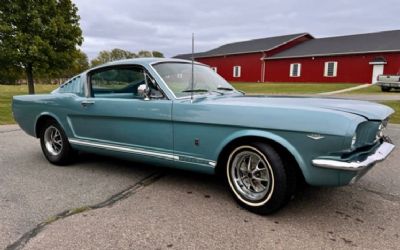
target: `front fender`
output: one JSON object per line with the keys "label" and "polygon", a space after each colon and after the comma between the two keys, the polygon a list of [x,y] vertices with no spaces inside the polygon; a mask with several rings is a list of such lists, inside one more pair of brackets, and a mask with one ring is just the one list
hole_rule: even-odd
{"label": "front fender", "polygon": [[273,133],[266,131],[250,129],[244,130],[237,131],[232,134],[221,142],[217,148],[216,152],[215,159],[219,159],[218,158],[224,148],[231,142],[238,139],[251,136],[264,138],[275,142],[279,144],[288,150],[293,156],[297,162],[305,178],[307,179],[308,175],[307,167],[303,158],[295,147],[285,139],[282,137]]}

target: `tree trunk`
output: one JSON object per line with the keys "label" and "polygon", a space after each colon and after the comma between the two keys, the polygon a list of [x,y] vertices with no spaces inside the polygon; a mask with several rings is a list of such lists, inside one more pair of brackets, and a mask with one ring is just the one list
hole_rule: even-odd
{"label": "tree trunk", "polygon": [[29,94],[35,94],[34,85],[33,73],[33,69],[32,64],[28,64],[25,69],[26,74],[28,82],[28,86]]}

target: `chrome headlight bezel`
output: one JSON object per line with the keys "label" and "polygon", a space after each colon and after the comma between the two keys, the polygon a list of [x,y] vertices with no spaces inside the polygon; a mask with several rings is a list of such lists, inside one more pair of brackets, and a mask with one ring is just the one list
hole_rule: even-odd
{"label": "chrome headlight bezel", "polygon": [[376,138],[375,141],[377,141],[384,137],[384,131],[387,125],[387,121],[383,121],[379,126],[376,134]]}
{"label": "chrome headlight bezel", "polygon": [[356,144],[357,140],[357,133],[354,133],[354,134],[351,140],[351,146],[350,144],[351,149],[355,149]]}

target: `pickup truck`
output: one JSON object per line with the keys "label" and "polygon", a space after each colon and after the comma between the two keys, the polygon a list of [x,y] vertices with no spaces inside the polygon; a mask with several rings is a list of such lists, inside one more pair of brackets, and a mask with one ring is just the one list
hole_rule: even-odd
{"label": "pickup truck", "polygon": [[382,91],[384,92],[388,92],[392,89],[400,89],[400,75],[379,75],[377,79],[377,85],[379,85],[380,86]]}

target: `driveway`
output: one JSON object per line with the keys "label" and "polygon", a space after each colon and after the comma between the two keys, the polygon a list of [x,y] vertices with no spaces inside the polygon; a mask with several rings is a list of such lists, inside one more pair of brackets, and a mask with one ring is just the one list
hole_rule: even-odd
{"label": "driveway", "polygon": [[396,93],[388,93],[384,94],[348,94],[334,95],[330,97],[335,97],[347,99],[363,100],[372,101],[400,101],[400,94]]}
{"label": "driveway", "polygon": [[[400,244],[400,170],[398,163],[400,159],[400,151],[398,147],[388,160],[380,164],[354,185],[338,188],[306,188],[283,210],[271,216],[260,216],[247,212],[236,205],[219,178],[180,171],[159,168],[90,155],[85,155],[75,164],[69,167],[53,167],[42,156],[38,141],[26,135],[15,126],[0,126],[0,232],[0,248],[19,249],[115,249],[238,249],[270,248],[291,249],[353,248],[397,249]],[[400,145],[400,126],[390,126],[387,132],[396,144]]]}

